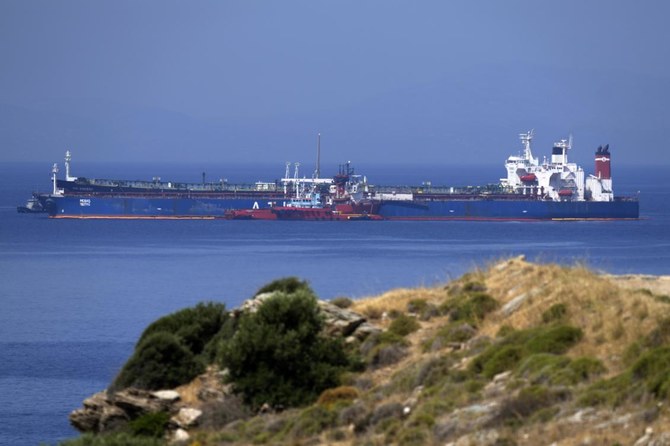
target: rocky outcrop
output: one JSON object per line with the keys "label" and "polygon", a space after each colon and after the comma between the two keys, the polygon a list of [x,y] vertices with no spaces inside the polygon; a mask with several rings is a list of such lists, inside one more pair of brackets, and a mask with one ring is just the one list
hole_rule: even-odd
{"label": "rocky outcrop", "polygon": [[[351,342],[355,340],[362,341],[372,334],[381,332],[381,329],[369,323],[365,316],[350,310],[342,308],[325,301],[318,301],[319,306],[324,318],[324,331],[327,335],[334,336],[340,336]],[[255,312],[262,304],[266,300],[276,294],[271,292],[260,294],[244,302],[238,310],[233,311],[234,316],[239,316],[243,313],[248,312]]]}
{"label": "rocky outcrop", "polygon": [[[84,400],[82,408],[74,410],[69,416],[70,424],[82,433],[90,432],[94,433],[113,432],[123,429],[129,421],[148,413],[165,412],[171,415],[168,427],[170,436],[174,439],[181,439],[188,438],[188,430],[198,426],[203,414],[201,407],[214,402],[224,402],[229,392],[229,388],[222,383],[221,372],[211,369],[206,373],[193,380],[198,389],[195,396],[186,401],[179,390],[171,390],[149,391],[133,388],[128,388],[114,393],[105,391],[99,392]],[[185,388],[180,391],[188,393],[189,389]]]}
{"label": "rocky outcrop", "polygon": [[[230,394],[230,386],[224,384],[223,376],[224,372],[212,369],[197,378],[188,386],[197,389],[191,399],[196,401],[184,401],[178,389],[174,390],[147,391],[134,388],[128,388],[114,393],[105,391],[99,392],[83,401],[83,407],[72,412],[69,417],[71,424],[81,432],[112,432],[124,428],[128,422],[148,413],[163,412],[170,414],[169,435],[175,441],[182,441],[189,438],[189,430],[199,425],[203,417],[203,408],[215,405],[226,405]],[[328,302],[319,301],[319,306],[324,318],[324,333],[329,336],[346,338],[347,342],[362,341],[370,335],[382,330],[368,323],[365,317],[353,311],[340,308]],[[232,311],[233,317],[238,317],[245,312],[255,312],[262,303],[275,293],[264,293],[244,302],[239,309]]]}

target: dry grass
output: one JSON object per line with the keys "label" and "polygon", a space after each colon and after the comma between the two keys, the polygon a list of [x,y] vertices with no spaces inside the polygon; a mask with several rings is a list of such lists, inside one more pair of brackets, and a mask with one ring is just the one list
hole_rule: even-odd
{"label": "dry grass", "polygon": [[[670,316],[670,305],[658,297],[670,293],[670,278],[629,277],[625,279],[597,274],[581,265],[569,266],[535,264],[518,257],[500,261],[470,273],[444,286],[392,290],[381,295],[355,301],[351,310],[368,316],[375,325],[387,327],[391,318],[382,318],[382,314],[406,313],[409,301],[421,299],[438,307],[470,283],[483,283],[488,294],[500,303],[500,308],[487,316],[477,328],[477,335],[494,338],[503,326],[525,329],[547,324],[542,315],[554,305],[560,304],[567,310],[560,322],[582,329],[584,338],[566,354],[573,358],[585,356],[600,359],[607,369],[607,376],[613,376],[624,370],[623,353],[628,346],[649,334],[657,325],[659,319]],[[501,436],[513,439],[519,445],[552,444],[569,446],[587,444],[595,445],[632,444],[643,435],[646,428],[651,427],[657,432],[668,431],[670,415],[663,405],[656,419],[647,419],[641,415],[643,407],[630,405],[619,406],[614,413],[611,408],[596,408],[599,417],[593,422],[573,422],[570,418],[579,408],[566,405],[560,410],[567,409],[550,422],[529,422],[518,428],[498,427]],[[447,314],[420,321],[421,329],[404,337],[409,342],[408,355],[395,364],[364,372],[362,377],[372,383],[369,390],[360,390],[360,397],[371,408],[394,402],[403,404],[414,399],[416,410],[429,403],[430,395],[417,394],[410,378],[404,385],[403,376],[413,378],[425,364],[451,354],[447,348],[427,353],[423,347],[426,341],[434,339],[439,330],[450,322]],[[346,430],[346,440],[337,442],[324,431],[319,437],[320,444],[388,444],[388,437],[372,429],[363,440],[352,430]],[[453,370],[465,370],[471,357],[467,353],[453,366]],[[521,303],[512,311],[506,311],[505,305],[513,301]],[[434,414],[436,419],[452,416],[447,412]],[[409,425],[412,415],[408,419],[398,421]],[[197,395],[196,391],[187,389],[187,394]],[[624,424],[616,424],[629,415]],[[434,387],[433,392],[443,391]]]}
{"label": "dry grass", "polygon": [[394,311],[399,312],[406,312],[408,303],[412,300],[417,299],[423,299],[429,302],[440,302],[447,296],[442,287],[435,287],[429,288],[424,287],[420,288],[410,289],[403,288],[390,291],[378,296],[355,301],[350,310],[363,314],[367,316],[371,319],[380,319],[384,313],[388,314]]}
{"label": "dry grass", "polygon": [[626,347],[653,329],[659,317],[670,315],[670,306],[647,294],[619,287],[620,281],[612,280],[611,276],[600,276],[582,266],[567,267],[555,265],[531,264],[519,257],[491,266],[484,274],[488,292],[503,305],[520,296],[526,296],[522,305],[507,317],[501,310],[487,320],[480,332],[493,337],[503,323],[521,329],[542,324],[542,314],[554,304],[564,304],[568,310],[566,321],[584,331],[584,340],[570,352],[571,356],[591,356],[600,358],[611,373],[619,372],[621,365],[620,359]]}

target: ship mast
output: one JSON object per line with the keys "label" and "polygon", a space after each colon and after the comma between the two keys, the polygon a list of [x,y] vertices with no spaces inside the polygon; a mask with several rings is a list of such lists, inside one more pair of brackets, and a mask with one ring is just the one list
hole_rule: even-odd
{"label": "ship mast", "polygon": [[57,174],[59,171],[57,163],[54,163],[51,171],[52,175],[53,191],[53,195],[58,195],[57,182]]}
{"label": "ship mast", "polygon": [[[524,149],[524,157],[526,161],[533,162],[534,160],[532,153],[531,146],[531,142],[533,138],[534,131],[532,129],[526,133],[521,133],[519,136],[523,145]],[[533,164],[537,164],[536,162]]]}
{"label": "ship mast", "polygon": [[76,177],[72,177],[71,178],[70,173],[71,152],[67,149],[65,156],[65,173],[66,181],[72,181],[76,180]]}
{"label": "ship mast", "polygon": [[317,138],[317,157],[316,164],[315,177],[316,179],[320,178],[320,139],[321,135],[322,134],[318,133]]}

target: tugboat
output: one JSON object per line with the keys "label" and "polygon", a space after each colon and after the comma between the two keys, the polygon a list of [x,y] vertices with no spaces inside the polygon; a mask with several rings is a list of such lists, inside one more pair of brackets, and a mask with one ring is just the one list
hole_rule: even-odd
{"label": "tugboat", "polygon": [[[349,200],[340,204],[332,203],[324,206],[316,183],[309,179],[299,179],[296,183],[296,197],[284,205],[277,206],[273,203],[269,208],[263,208],[230,210],[225,213],[225,218],[233,220],[282,220],[305,221],[355,221],[366,220],[371,221],[384,220],[381,216],[376,214],[377,205],[371,201],[357,202]],[[312,186],[307,193],[307,184]]]}
{"label": "tugboat", "polygon": [[25,205],[21,206],[17,206],[17,213],[46,213],[47,211],[41,203],[38,198],[37,194],[33,194],[33,196],[27,200]]}

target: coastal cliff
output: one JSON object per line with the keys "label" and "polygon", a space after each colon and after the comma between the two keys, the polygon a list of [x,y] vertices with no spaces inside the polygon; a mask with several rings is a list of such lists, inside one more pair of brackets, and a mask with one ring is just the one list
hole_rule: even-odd
{"label": "coastal cliff", "polygon": [[[71,423],[86,435],[65,444],[176,444],[193,445],[246,444],[388,444],[411,445],[436,444],[470,445],[601,444],[670,445],[670,413],[666,407],[670,396],[670,277],[599,275],[583,267],[533,264],[520,257],[492,264],[442,286],[393,290],[379,296],[354,301],[344,298],[318,302],[306,283],[293,279],[275,282],[232,312],[212,304],[178,312],[148,326],[134,354],[110,388],[91,397],[70,416]],[[180,373],[171,373],[165,364],[177,364]],[[166,389],[160,383],[179,383]]]}

